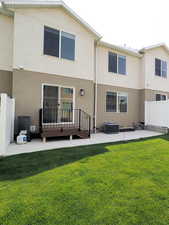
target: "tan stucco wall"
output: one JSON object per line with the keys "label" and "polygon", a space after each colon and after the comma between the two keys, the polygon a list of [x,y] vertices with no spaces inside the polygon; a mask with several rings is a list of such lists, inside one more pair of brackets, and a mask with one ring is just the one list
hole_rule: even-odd
{"label": "tan stucco wall", "polygon": [[[137,57],[129,55],[125,53],[110,49],[102,46],[98,46],[97,49],[97,80],[99,84],[110,85],[120,87],[139,89],[141,88],[141,59]],[[116,73],[108,72],[108,52],[118,53],[117,54],[126,56],[126,70],[127,74],[125,75],[120,74]]]}
{"label": "tan stucco wall", "polygon": [[[95,37],[90,33],[81,25],[65,12],[63,9],[59,8],[51,9],[46,8],[35,9],[21,9],[16,10],[14,22],[15,26],[14,35],[14,68],[22,67],[26,70],[51,74],[57,74],[65,76],[84,79],[93,80],[94,72],[94,41]],[[75,61],[68,60],[64,59],[60,59],[56,57],[44,55],[43,54],[44,30],[44,26],[48,26],[52,28],[61,30],[76,35],[75,46]]]}
{"label": "tan stucco wall", "polygon": [[[56,75],[46,74],[33,72],[23,71],[13,71],[13,97],[15,98],[16,110],[16,116],[23,115],[31,116],[33,125],[38,125],[39,111],[42,105],[42,84],[46,83],[47,84],[66,86],[75,88],[75,108],[79,108],[83,110],[92,116],[93,116],[94,101],[93,94],[93,82],[85,80],[65,77]],[[85,96],[80,96],[79,92],[81,88],[85,89]]]}
{"label": "tan stucco wall", "polygon": [[[144,89],[158,90],[163,91],[169,92],[169,54],[163,47],[159,47],[148,51],[144,54],[145,65],[145,84]],[[159,59],[167,61],[168,69],[168,71],[167,78],[163,78],[158,76],[155,76],[155,58],[159,58]]]}
{"label": "tan stucco wall", "polygon": [[5,16],[0,14],[0,70],[12,71],[12,67],[13,53],[13,18],[11,17]]}
{"label": "tan stucco wall", "polygon": [[[132,126],[134,121],[134,123],[138,123],[140,120],[140,92],[139,90],[112,86],[104,85],[98,85],[98,94],[97,113],[97,127],[99,127],[105,122],[114,122],[122,126]],[[106,112],[106,93],[107,91],[124,92],[128,94],[128,112],[126,113],[122,113]]]}
{"label": "tan stucco wall", "polygon": [[7,93],[10,97],[12,93],[12,72],[8,71],[4,71],[0,70],[0,93]]}

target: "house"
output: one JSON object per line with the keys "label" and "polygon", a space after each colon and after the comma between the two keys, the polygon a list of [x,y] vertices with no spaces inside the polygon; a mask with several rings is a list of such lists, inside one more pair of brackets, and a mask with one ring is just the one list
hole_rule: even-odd
{"label": "house", "polygon": [[79,115],[83,114],[84,119],[83,124],[87,122],[88,129],[93,128],[98,128],[105,122],[115,122],[123,126],[130,126],[141,121],[144,122],[144,102],[147,100],[166,100],[169,96],[169,76],[167,68],[169,61],[169,48],[164,44],[160,44],[139,50],[135,50],[103,42],[99,34],[62,1],[9,1],[1,3],[0,14],[0,93],[4,92],[16,99],[16,117],[25,115],[31,117],[31,125],[35,126],[36,130],[39,131],[39,112],[41,108],[42,124],[49,126],[58,124],[59,129],[67,128],[76,122],[79,127]]}

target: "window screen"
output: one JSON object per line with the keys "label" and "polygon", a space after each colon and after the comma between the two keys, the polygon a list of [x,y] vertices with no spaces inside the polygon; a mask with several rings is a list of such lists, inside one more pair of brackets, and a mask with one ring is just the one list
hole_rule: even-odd
{"label": "window screen", "polygon": [[109,55],[108,70],[110,72],[117,73],[117,54],[110,52],[109,51]]}
{"label": "window screen", "polygon": [[74,60],[75,58],[75,36],[71,34],[65,32],[61,32],[61,58],[69,59],[70,60]]}
{"label": "window screen", "polygon": [[59,57],[59,30],[57,30],[47,27],[45,27],[44,30],[44,53],[45,55],[49,55]]}
{"label": "window screen", "polygon": [[118,73],[122,74],[126,74],[126,57],[124,56],[119,55],[118,58]]}

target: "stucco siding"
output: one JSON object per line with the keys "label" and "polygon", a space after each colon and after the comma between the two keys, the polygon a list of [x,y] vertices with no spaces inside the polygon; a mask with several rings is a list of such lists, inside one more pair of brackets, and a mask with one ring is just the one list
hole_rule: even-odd
{"label": "stucco siding", "polygon": [[13,18],[11,17],[5,16],[0,14],[0,70],[12,71],[13,51]]}
{"label": "stucco siding", "polygon": [[[15,23],[14,40],[14,68],[23,67],[25,70],[30,71],[41,72],[51,74],[57,74],[69,77],[79,78],[82,79],[93,80],[94,72],[94,41],[95,37],[90,33],[81,25],[77,22],[62,9],[61,8],[49,9],[42,8],[40,9],[28,9],[16,10],[15,12],[14,25]],[[43,54],[44,32],[44,26],[48,26],[52,28],[64,31],[72,34],[76,36],[75,43],[75,61],[57,58],[58,57],[48,56]]]}
{"label": "stucco siding", "polygon": [[[159,47],[148,51],[146,52],[144,58],[145,56],[145,89],[157,90],[167,92],[169,91],[169,54],[163,47]],[[155,58],[158,58],[167,62],[168,66],[168,71],[167,78],[163,78],[155,75]]]}
{"label": "stucco siding", "polygon": [[5,93],[9,95],[10,97],[12,94],[12,72],[8,71],[4,71],[0,70],[0,93]]}
{"label": "stucco siding", "polygon": [[[120,87],[130,88],[139,89],[141,88],[141,62],[140,58],[133,56],[127,54],[122,52],[118,52],[118,51],[103,47],[99,46],[97,48],[97,80],[99,84],[110,85]],[[117,54],[126,56],[126,70],[127,74],[125,75],[120,74],[116,73],[108,72],[108,52],[118,53]]]}
{"label": "stucco siding", "polygon": [[[39,116],[39,110],[42,106],[42,84],[48,84],[66,86],[75,88],[75,107],[76,109],[80,108],[92,116],[93,116],[94,101],[93,94],[93,82],[86,80],[65,77],[58,75],[45,74],[41,73],[26,71],[14,71],[13,76],[13,97],[15,98],[16,110],[16,116],[23,115],[31,116],[32,124],[38,126]],[[82,87],[85,91],[85,96],[80,96],[79,92]]]}
{"label": "stucco siding", "polygon": [[[105,122],[114,122],[122,126],[132,126],[134,122],[135,123],[138,123],[140,120],[140,90],[126,88],[113,86],[107,85],[98,85],[98,94],[97,113],[97,127],[99,127]],[[128,112],[124,113],[110,112],[106,112],[106,93],[107,91],[118,92],[124,92],[128,94]]]}

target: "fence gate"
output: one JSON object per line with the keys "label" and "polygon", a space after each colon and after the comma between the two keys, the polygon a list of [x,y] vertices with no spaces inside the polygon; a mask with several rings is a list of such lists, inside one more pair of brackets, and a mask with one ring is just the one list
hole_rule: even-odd
{"label": "fence gate", "polygon": [[15,108],[15,101],[7,96],[7,94],[0,94],[0,156],[4,156],[6,152],[7,148],[8,145],[13,141],[14,135],[14,126]]}

